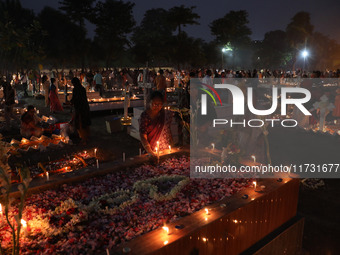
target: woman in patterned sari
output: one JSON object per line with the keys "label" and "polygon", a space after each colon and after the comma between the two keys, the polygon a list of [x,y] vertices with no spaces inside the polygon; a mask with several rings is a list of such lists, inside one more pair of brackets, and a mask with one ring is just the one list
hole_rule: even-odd
{"label": "woman in patterned sari", "polygon": [[150,107],[142,113],[139,122],[139,131],[141,139],[142,144],[147,153],[153,156],[157,156],[156,149],[158,146],[157,142],[159,142],[159,149],[160,151],[168,149],[172,142],[172,138],[170,130],[170,126],[172,119],[172,112],[168,111],[163,108],[164,100],[164,96],[158,91],[156,91],[151,94],[150,101]]}
{"label": "woman in patterned sari", "polygon": [[50,103],[50,111],[53,113],[61,111],[63,111],[63,107],[62,107],[58,97],[58,93],[57,88],[55,84],[55,78],[51,78],[51,82],[49,95]]}

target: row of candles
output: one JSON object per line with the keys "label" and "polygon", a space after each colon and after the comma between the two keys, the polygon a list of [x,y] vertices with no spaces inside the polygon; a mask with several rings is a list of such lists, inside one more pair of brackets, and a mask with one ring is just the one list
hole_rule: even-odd
{"label": "row of candles", "polygon": [[[97,153],[98,149],[96,147],[94,150],[94,155],[96,159],[96,166],[98,170],[99,168],[99,161],[97,157]],[[159,156],[160,152],[159,147],[159,141],[157,141],[157,147],[155,149],[157,156],[159,162]],[[125,152],[123,152],[122,157],[123,162],[127,161],[126,160],[126,156]],[[46,181],[49,181],[49,173],[50,172],[46,171]],[[143,149],[139,148],[139,156],[143,155],[142,154],[142,150]],[[169,153],[171,153],[172,149],[171,151],[171,147],[169,144]],[[65,170],[68,170],[68,168],[67,166]],[[87,151],[85,151],[85,154],[87,154]]]}
{"label": "row of candles", "polygon": [[[211,213],[211,210],[207,209],[209,208],[204,208],[202,215],[205,221],[208,221],[209,217]],[[167,226],[165,225],[161,228],[163,229],[166,236],[171,234],[170,228]],[[253,186],[255,193],[257,190],[257,181],[253,181]],[[163,244],[166,245],[168,244],[168,240],[165,240]],[[203,237],[202,239],[205,243],[208,239]],[[265,189],[265,186],[263,185],[261,185],[261,190]],[[235,224],[238,223],[238,220],[233,220],[233,221]],[[250,200],[255,200],[255,197],[254,197]],[[225,208],[225,204],[220,204],[222,205],[220,206],[224,205]]]}
{"label": "row of candles", "polygon": [[[99,168],[99,161],[97,157],[97,153],[98,149],[96,147],[94,150],[94,155],[96,159],[96,166],[98,170]],[[157,156],[159,162],[160,149],[159,151],[159,141],[157,141],[157,147],[155,149]],[[46,181],[48,181],[50,180],[49,176],[49,172],[47,170],[45,175],[46,177]],[[125,152],[123,152],[122,157],[123,162],[127,161],[126,160],[126,156]],[[142,154],[142,150],[143,149],[139,148],[139,156],[143,155]],[[171,153],[172,149],[170,145],[169,146],[169,153]],[[68,170],[68,167],[66,167],[65,170]],[[83,151],[85,152],[86,155],[87,153],[87,151]]]}

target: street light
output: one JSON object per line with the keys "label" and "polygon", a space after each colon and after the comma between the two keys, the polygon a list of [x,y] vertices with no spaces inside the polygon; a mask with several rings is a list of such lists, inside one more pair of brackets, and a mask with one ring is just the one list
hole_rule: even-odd
{"label": "street light", "polygon": [[306,49],[306,47],[301,53],[302,56],[304,60],[303,64],[303,68],[302,73],[304,72],[306,59],[309,55],[309,53]]}
{"label": "street light", "polygon": [[222,48],[222,52],[221,57],[222,55],[222,61],[221,70],[223,70],[224,63],[223,60],[223,56],[226,51],[226,49],[224,48]]}
{"label": "street light", "polygon": [[229,43],[227,46],[223,47],[221,52],[222,60],[222,68],[220,69],[223,69],[224,61],[223,62],[223,57],[224,53],[229,51],[232,52],[233,50],[229,45]]}

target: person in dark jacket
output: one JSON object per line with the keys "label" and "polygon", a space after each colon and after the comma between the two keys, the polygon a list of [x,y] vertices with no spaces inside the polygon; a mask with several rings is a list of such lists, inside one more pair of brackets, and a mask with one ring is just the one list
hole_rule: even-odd
{"label": "person in dark jacket", "polygon": [[73,96],[71,100],[72,105],[73,104],[75,111],[73,118],[73,123],[75,126],[81,139],[83,144],[87,144],[90,134],[90,124],[91,126],[90,110],[88,102],[85,88],[81,85],[80,81],[78,78],[74,77],[71,81],[74,87],[73,90]]}

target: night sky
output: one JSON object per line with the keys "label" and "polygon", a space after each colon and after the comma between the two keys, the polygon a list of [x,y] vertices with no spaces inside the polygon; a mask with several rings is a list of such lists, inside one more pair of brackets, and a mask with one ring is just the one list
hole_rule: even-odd
{"label": "night sky", "polygon": [[[240,0],[236,1],[218,0],[199,1],[195,0],[129,0],[135,3],[134,15],[138,25],[141,21],[146,10],[153,8],[161,8],[168,9],[174,6],[184,5],[187,6],[198,6],[195,10],[201,17],[199,21],[200,25],[192,26],[188,26],[184,29],[189,35],[209,41],[213,39],[208,25],[214,20],[222,17],[231,10],[246,10],[249,14],[249,26],[253,33],[251,37],[255,40],[262,40],[266,32],[279,29],[284,30],[292,17],[299,11],[305,11],[311,13],[311,22],[314,26],[314,30],[321,32],[340,42],[340,1],[336,0],[325,0],[321,1],[309,0]],[[25,8],[33,9],[37,14],[46,5],[56,8],[58,8],[58,0],[21,0],[22,4]],[[93,26],[88,26],[89,36],[93,37]]]}

